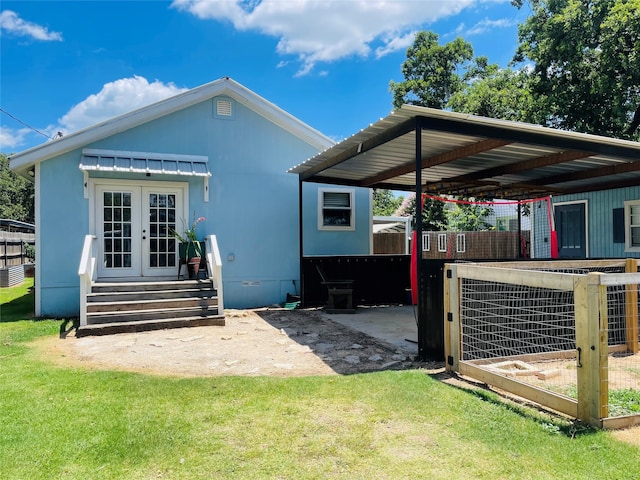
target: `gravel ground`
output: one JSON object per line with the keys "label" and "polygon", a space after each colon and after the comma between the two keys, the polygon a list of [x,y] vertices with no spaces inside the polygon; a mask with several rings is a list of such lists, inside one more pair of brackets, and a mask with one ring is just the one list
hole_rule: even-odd
{"label": "gravel ground", "polygon": [[384,342],[330,320],[315,310],[264,309],[260,310],[226,310],[226,325],[222,327],[210,326],[77,338],[71,334],[64,339],[50,338],[39,342],[40,350],[56,362],[92,369],[115,369],[162,375],[181,376],[257,375],[280,376],[330,375],[414,368],[438,369],[444,367],[441,362],[425,363],[416,361],[405,352]]}

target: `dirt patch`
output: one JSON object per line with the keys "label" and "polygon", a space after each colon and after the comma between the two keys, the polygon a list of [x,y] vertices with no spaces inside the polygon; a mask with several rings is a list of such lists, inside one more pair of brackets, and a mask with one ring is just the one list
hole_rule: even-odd
{"label": "dirt patch", "polygon": [[638,427],[634,427],[622,430],[613,430],[610,432],[612,436],[618,440],[628,443],[637,447],[640,449],[640,426],[636,426]]}
{"label": "dirt patch", "polygon": [[169,376],[211,376],[234,375],[295,376],[349,374],[394,369],[423,368],[431,369],[443,367],[442,362],[428,363],[418,362],[403,351],[365,334],[331,321],[315,310],[269,309],[226,311],[226,325],[222,327],[200,327],[77,338],[71,334],[66,339],[48,338],[35,342],[39,354],[62,365],[92,369],[113,369]]}

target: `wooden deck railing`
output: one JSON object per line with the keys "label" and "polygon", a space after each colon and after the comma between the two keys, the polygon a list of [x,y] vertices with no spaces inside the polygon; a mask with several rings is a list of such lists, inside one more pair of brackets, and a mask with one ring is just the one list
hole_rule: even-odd
{"label": "wooden deck railing", "polygon": [[208,235],[205,240],[207,244],[206,249],[206,258],[209,275],[217,292],[218,300],[218,310],[220,314],[224,314],[223,288],[222,275],[222,262],[216,236],[214,235]]}
{"label": "wooden deck railing", "polygon": [[87,324],[87,295],[91,293],[92,283],[95,279],[96,273],[96,260],[94,251],[96,236],[92,235],[86,235],[84,241],[78,272],[80,279],[80,326],[83,326]]}

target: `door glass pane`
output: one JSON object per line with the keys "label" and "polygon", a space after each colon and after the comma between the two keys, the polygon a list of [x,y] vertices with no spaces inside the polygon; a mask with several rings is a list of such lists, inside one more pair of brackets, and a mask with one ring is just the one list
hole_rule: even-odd
{"label": "door glass pane", "polygon": [[103,197],[104,207],[103,230],[104,234],[103,245],[103,264],[104,268],[116,268],[131,267],[132,238],[131,237],[131,192],[104,192]]}
{"label": "door glass pane", "polygon": [[148,194],[149,212],[149,256],[148,263],[150,267],[159,267],[164,268],[176,266],[176,250],[177,246],[173,238],[170,233],[175,228],[176,208],[176,198],[175,194],[153,193]]}

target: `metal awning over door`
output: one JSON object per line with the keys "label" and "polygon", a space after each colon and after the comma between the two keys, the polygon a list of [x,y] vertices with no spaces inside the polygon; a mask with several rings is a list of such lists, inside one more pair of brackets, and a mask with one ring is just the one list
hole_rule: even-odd
{"label": "metal awning over door", "polygon": [[204,156],[161,153],[133,152],[107,150],[83,149],[79,169],[85,171],[121,172],[158,174],[207,177],[211,176],[208,166],[208,157]]}
{"label": "metal awning over door", "polygon": [[207,156],[160,153],[136,152],[90,149],[83,149],[79,169],[84,173],[84,197],[89,198],[88,180],[90,172],[111,172],[123,174],[129,173],[151,175],[164,175],[200,177],[203,179],[204,201],[208,203],[209,195],[209,178],[211,174],[209,170]]}

